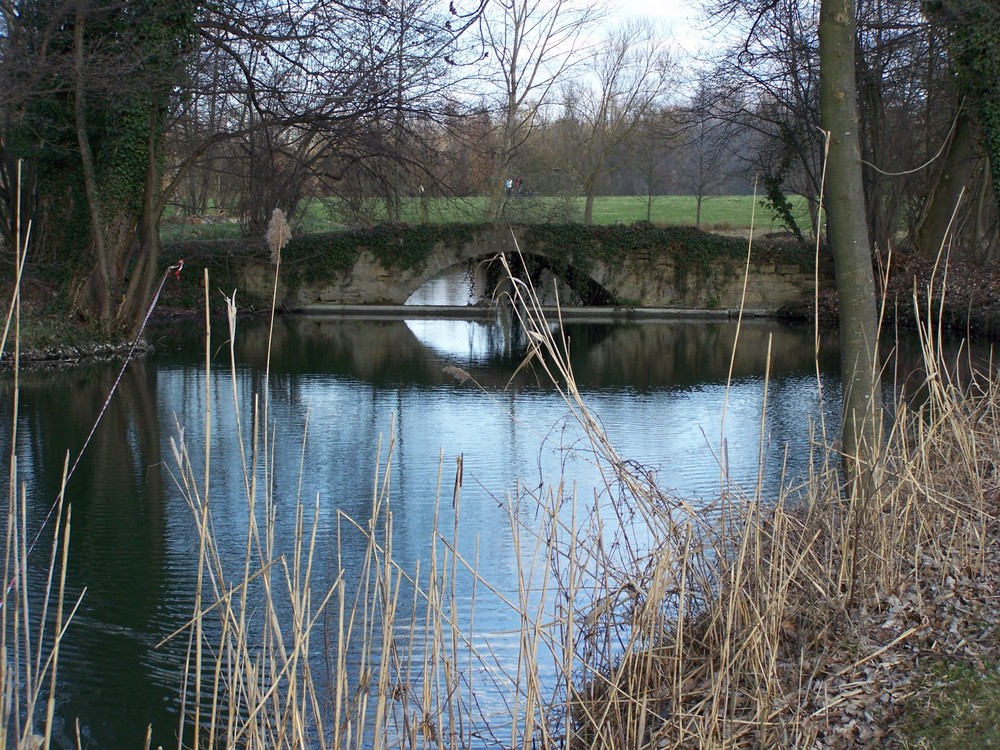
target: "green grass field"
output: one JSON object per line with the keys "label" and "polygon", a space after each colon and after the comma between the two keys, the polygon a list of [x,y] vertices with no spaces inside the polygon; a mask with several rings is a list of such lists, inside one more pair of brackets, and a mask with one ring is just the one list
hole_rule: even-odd
{"label": "green grass field", "polygon": [[[752,225],[762,231],[778,231],[783,228],[759,202],[748,196],[709,196],[702,201],[701,228],[707,231],[745,231]],[[334,200],[314,200],[307,204],[293,223],[299,233],[313,233],[374,224],[385,219],[380,205],[373,201],[351,207]],[[481,222],[486,214],[486,199],[482,197],[467,198],[412,198],[404,201],[403,220],[411,225]],[[557,198],[542,196],[509,198],[504,207],[504,219],[514,222],[532,223],[553,222],[583,222],[584,197]],[[594,223],[608,225],[618,223],[629,224],[647,219],[647,199],[631,196],[603,196],[596,198],[593,215]],[[657,225],[695,225],[696,202],[693,196],[655,196],[651,203],[650,220]],[[165,221],[162,230],[163,240],[218,239],[240,236],[237,223],[204,224],[190,225]],[[803,197],[792,196],[796,219],[804,230],[809,226],[807,203]]]}

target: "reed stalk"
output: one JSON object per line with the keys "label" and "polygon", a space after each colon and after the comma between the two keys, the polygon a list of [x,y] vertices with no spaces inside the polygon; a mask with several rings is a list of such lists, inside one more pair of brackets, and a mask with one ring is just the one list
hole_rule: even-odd
{"label": "reed stalk", "polygon": [[[651,471],[620,456],[579,392],[560,326],[554,334],[537,297],[505,258],[513,303],[529,342],[527,363],[549,377],[586,436],[586,447],[601,473],[600,487],[577,487],[570,475],[551,476],[543,488],[517,491],[508,500],[508,522],[519,568],[512,586],[492,579],[458,549],[464,458],[456,456],[454,480],[445,476],[446,456],[440,456],[435,523],[426,558],[412,571],[395,557],[392,497],[395,429],[376,446],[369,514],[364,522],[337,511],[335,567],[323,567],[320,498],[302,498],[308,418],[303,426],[299,484],[291,497],[275,496],[275,436],[266,389],[246,401],[239,386],[235,352],[238,310],[232,297],[227,305],[232,406],[242,473],[236,489],[212,480],[211,411],[205,410],[205,445],[191,445],[181,424],[171,442],[174,477],[197,531],[197,582],[190,621],[169,638],[187,638],[177,747],[259,750],[512,747],[621,748],[715,748],[857,746],[873,741],[841,720],[853,710],[892,712],[870,692],[926,628],[918,623],[874,630],[864,624],[874,616],[889,621],[904,599],[986,569],[999,488],[992,468],[1000,458],[1000,401],[994,374],[974,371],[961,380],[942,352],[940,327],[931,311],[921,317],[924,377],[919,395],[901,394],[869,468],[871,492],[843,491],[822,423],[809,447],[811,474],[805,484],[765,498],[761,479],[745,493],[726,477],[725,445],[717,446],[721,479],[718,500],[702,507],[663,491]],[[0,747],[50,747],[60,647],[76,606],[64,607],[70,516],[59,503],[46,573],[40,582],[28,574],[27,492],[19,485],[16,453],[11,453],[3,569],[6,586],[0,610]],[[477,610],[487,598],[519,616],[515,640],[519,656],[506,662],[481,635]],[[234,559],[214,530],[220,495],[236,491],[246,520],[241,559]],[[506,698],[503,710],[483,710],[477,698],[486,689]],[[349,536],[364,542],[350,577],[344,556]],[[209,399],[212,326],[206,321],[206,405]],[[278,514],[293,514],[292,539],[279,538]],[[471,581],[472,604],[460,602],[460,579]],[[16,293],[11,316],[16,351],[18,312]]]}
{"label": "reed stalk", "polygon": [[69,457],[65,459],[59,492],[49,515],[54,518],[49,558],[40,580],[29,572],[28,558],[41,537],[41,532],[33,532],[28,525],[28,494],[18,475],[17,435],[20,371],[21,284],[30,241],[30,225],[22,231],[20,223],[20,161],[18,165],[15,238],[15,282],[0,345],[0,358],[5,354],[9,334],[13,331],[13,396],[7,494],[3,502],[7,517],[0,599],[0,747],[27,750],[50,747],[52,739],[60,645],[86,591],[84,590],[69,610],[65,607],[66,579],[72,515],[64,504],[66,484],[70,470]]}
{"label": "reed stalk", "polygon": [[[845,496],[825,442],[811,447],[813,472],[805,488],[764,499],[759,481],[753,495],[734,494],[724,475],[718,502],[698,509],[659,490],[644,469],[621,459],[587,408],[573,379],[566,342],[552,334],[537,298],[503,258],[512,283],[511,301],[527,334],[530,362],[548,374],[585,431],[607,482],[594,500],[620,519],[640,518],[647,545],[631,544],[627,534],[607,545],[602,528],[563,529],[567,538],[545,551],[557,569],[585,569],[590,580],[584,586],[560,577],[558,596],[576,616],[564,616],[561,643],[573,645],[566,666],[565,738],[570,747],[779,747],[852,746],[850,731],[837,725],[848,702],[864,702],[874,672],[883,678],[907,641],[920,635],[920,625],[881,635],[885,640],[873,641],[863,618],[887,609],[906,592],[919,592],[929,568],[944,581],[962,571],[983,570],[997,484],[989,469],[996,457],[996,381],[991,372],[972,372],[968,382],[958,383],[942,356],[940,329],[930,311],[921,331],[925,374],[920,401],[899,393],[884,442],[871,452],[871,493],[850,486]],[[894,706],[874,704],[872,710],[889,716]]]}

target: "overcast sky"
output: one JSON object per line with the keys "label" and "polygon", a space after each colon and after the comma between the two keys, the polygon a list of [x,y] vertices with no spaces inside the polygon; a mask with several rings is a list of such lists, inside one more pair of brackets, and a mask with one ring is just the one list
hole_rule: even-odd
{"label": "overcast sky", "polygon": [[613,7],[617,6],[621,15],[626,16],[643,16],[659,19],[677,27],[694,25],[699,19],[700,8],[698,1],[686,0],[609,0],[609,6]]}
{"label": "overcast sky", "polygon": [[697,56],[718,41],[718,30],[706,29],[707,21],[701,9],[702,5],[701,0],[607,0],[609,9],[618,17],[645,17],[661,22],[670,29],[674,44],[681,51],[690,55]]}

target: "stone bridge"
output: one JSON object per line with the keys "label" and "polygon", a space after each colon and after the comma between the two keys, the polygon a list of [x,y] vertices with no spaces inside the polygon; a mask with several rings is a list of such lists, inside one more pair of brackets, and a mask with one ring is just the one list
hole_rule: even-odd
{"label": "stone bridge", "polygon": [[[597,304],[633,307],[700,309],[739,309],[743,297],[746,266],[746,240],[712,236],[689,228],[579,228],[579,232],[593,231],[597,244],[614,245],[617,230],[635,235],[620,234],[625,252],[595,252],[585,233],[579,247],[566,248],[558,246],[558,235],[532,233],[532,227],[483,227],[462,241],[439,240],[431,245],[421,261],[405,267],[385,262],[360,239],[353,266],[330,272],[309,269],[308,264],[295,270],[293,280],[279,283],[279,303],[287,310],[306,310],[339,305],[402,304],[427,281],[456,266],[484,269],[502,253],[506,253],[513,267],[519,267],[518,251],[524,256],[536,282],[546,271],[556,274],[576,292],[576,304]],[[745,309],[764,313],[777,311],[783,305],[811,299],[816,285],[811,267],[804,267],[802,249],[763,244],[752,252],[746,283]],[[273,270],[267,263],[247,262],[240,275],[243,288],[252,295],[270,301]]]}

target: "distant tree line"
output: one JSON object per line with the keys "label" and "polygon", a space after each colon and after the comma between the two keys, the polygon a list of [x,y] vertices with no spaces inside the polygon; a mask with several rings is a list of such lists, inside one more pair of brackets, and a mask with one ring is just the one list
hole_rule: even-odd
{"label": "distant tree line", "polygon": [[[420,196],[487,196],[485,219],[502,217],[509,180],[519,180],[517,195],[585,195],[589,222],[595,194],[634,195],[651,204],[662,194],[712,195],[758,191],[790,228],[804,236],[826,231],[820,205],[825,146],[819,111],[819,0],[713,0],[711,11],[736,41],[692,74],[686,73],[665,30],[645,21],[611,22],[600,3],[576,0],[315,0],[294,4],[263,0],[202,4],[189,0],[1,0],[0,5],[0,224],[4,269],[12,268],[17,163],[24,163],[20,195],[21,227],[31,218],[33,258],[68,275],[67,297],[78,314],[117,328],[134,328],[160,272],[159,227],[165,216],[227,216],[248,235],[261,235],[274,207],[295,220],[310,199],[331,197],[351,223],[382,215],[399,222],[404,199]],[[956,248],[985,263],[996,251],[1000,102],[996,49],[1000,48],[1000,20],[993,0],[858,0],[855,41],[866,220],[874,248],[884,248],[904,236],[923,252],[935,253],[950,228]],[[811,226],[799,227],[787,207],[792,194],[805,195],[813,209]]]}
{"label": "distant tree line", "polygon": [[[948,234],[952,248],[980,262],[990,261],[997,249],[998,160],[1000,146],[1000,6],[993,0],[856,0],[850,5],[854,13],[855,64],[862,171],[868,228],[873,245],[884,250],[899,239],[900,231],[921,253],[936,254]],[[773,207],[780,212],[783,199],[790,193],[805,195],[812,204],[813,232],[820,229],[819,198],[824,166],[824,133],[820,126],[819,0],[715,0],[711,5],[716,21],[727,23],[738,41],[724,53],[706,78],[707,110],[732,126],[756,132],[757,147],[743,153],[754,165]]]}

